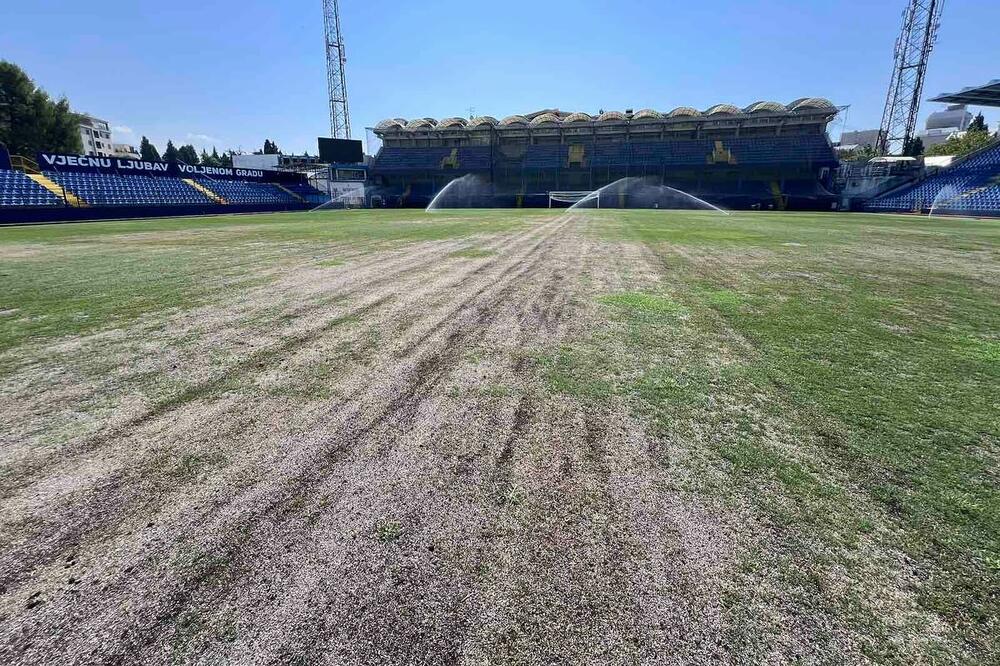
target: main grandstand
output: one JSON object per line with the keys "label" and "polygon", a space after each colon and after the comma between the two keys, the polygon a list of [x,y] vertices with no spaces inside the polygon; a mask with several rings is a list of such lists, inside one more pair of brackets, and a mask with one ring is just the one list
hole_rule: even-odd
{"label": "main grandstand", "polygon": [[387,119],[372,129],[382,146],[372,165],[373,186],[384,206],[423,206],[452,179],[464,174],[478,174],[487,185],[476,200],[463,203],[476,206],[530,207],[548,205],[550,191],[593,191],[628,176],[649,178],[729,208],[798,209],[828,210],[838,205],[831,176],[838,163],[825,129],[839,110],[829,100],[812,96],[784,104],[762,100],[744,108],[720,103],[704,111],[682,106],[666,113],[650,109],[603,112],[595,116],[550,109],[498,119],[492,117],[432,119]]}

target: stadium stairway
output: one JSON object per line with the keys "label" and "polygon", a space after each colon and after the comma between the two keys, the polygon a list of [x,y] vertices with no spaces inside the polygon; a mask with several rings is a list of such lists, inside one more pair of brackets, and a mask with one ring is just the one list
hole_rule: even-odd
{"label": "stadium stairway", "polygon": [[459,168],[458,152],[458,148],[453,148],[450,153],[441,160],[441,169],[455,169]]}
{"label": "stadium stairway", "polygon": [[225,198],[229,204],[300,204],[301,202],[285,190],[277,187],[272,183],[268,183],[249,181],[227,180],[214,180],[208,182],[207,186],[215,193]]}
{"label": "stadium stairway", "polygon": [[183,182],[195,189],[211,200],[219,204],[224,205],[228,204],[227,200],[210,189],[206,186],[192,179],[183,179]]}
{"label": "stadium stairway", "polygon": [[711,154],[707,156],[707,164],[726,164],[733,165],[737,163],[737,161],[729,148],[725,147],[724,142],[720,140],[716,140]]}
{"label": "stadium stairway", "polygon": [[272,183],[275,187],[283,191],[292,197],[300,202],[305,203],[306,199],[297,193],[282,185],[278,183]]}
{"label": "stadium stairway", "polygon": [[67,204],[74,207],[84,207],[89,204],[76,195],[53,181],[42,173],[31,173],[26,175],[38,184],[52,193]]}
{"label": "stadium stairway", "polygon": [[332,198],[327,194],[325,194],[311,185],[304,183],[287,183],[280,186],[306,203],[317,204],[323,204],[329,202]]}
{"label": "stadium stairway", "polygon": [[771,181],[770,186],[771,194],[775,202],[775,206],[777,210],[785,210],[787,207],[787,200],[782,191],[780,184],[776,181]]}

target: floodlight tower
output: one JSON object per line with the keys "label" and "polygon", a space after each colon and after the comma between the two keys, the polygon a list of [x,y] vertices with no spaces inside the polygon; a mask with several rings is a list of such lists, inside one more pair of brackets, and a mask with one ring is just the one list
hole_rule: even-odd
{"label": "floodlight tower", "polygon": [[323,0],[324,19],[330,117],[330,137],[349,139],[351,134],[345,71],[346,55],[341,29],[338,0]]}
{"label": "floodlight tower", "polygon": [[904,10],[902,27],[895,46],[894,69],[886,99],[877,150],[880,155],[901,151],[914,135],[928,61],[937,37],[944,0],[908,0],[908,7]]}

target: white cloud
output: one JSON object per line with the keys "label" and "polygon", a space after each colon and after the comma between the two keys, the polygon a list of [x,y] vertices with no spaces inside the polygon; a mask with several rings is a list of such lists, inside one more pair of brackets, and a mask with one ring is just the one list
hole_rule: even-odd
{"label": "white cloud", "polygon": [[120,134],[128,134],[130,135],[135,133],[130,127],[122,125],[117,126],[112,126],[112,132]]}
{"label": "white cloud", "polygon": [[216,145],[221,143],[220,139],[205,134],[189,133],[187,135],[187,139],[196,143]]}

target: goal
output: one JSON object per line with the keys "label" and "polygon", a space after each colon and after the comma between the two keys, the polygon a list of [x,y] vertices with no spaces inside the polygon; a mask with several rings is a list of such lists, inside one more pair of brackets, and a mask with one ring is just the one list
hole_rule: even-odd
{"label": "goal", "polygon": [[[552,191],[548,193],[548,207],[553,208],[553,202],[564,203],[572,205],[578,203],[595,193],[591,191]],[[596,203],[596,207],[600,209],[600,197],[594,197]]]}

